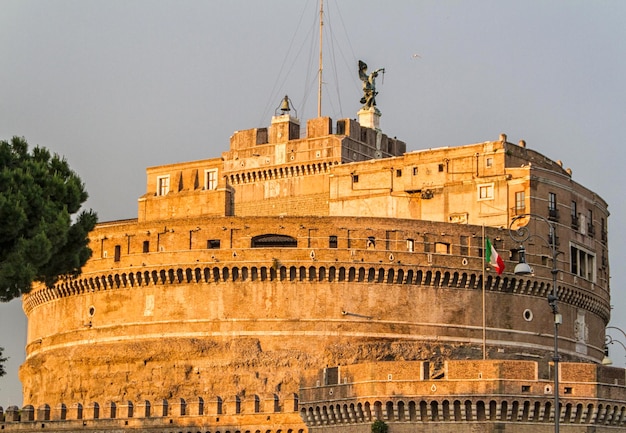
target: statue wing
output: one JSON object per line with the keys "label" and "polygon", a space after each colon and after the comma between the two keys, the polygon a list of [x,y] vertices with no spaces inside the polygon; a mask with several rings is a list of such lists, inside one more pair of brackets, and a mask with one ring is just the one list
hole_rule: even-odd
{"label": "statue wing", "polygon": [[362,81],[364,81],[368,80],[368,76],[366,72],[367,70],[367,64],[360,60],[358,61],[359,69],[359,76]]}

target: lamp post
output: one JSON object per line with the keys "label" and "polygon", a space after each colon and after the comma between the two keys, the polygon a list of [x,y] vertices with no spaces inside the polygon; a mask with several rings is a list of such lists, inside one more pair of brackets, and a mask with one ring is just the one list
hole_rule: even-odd
{"label": "lamp post", "polygon": [[607,334],[605,337],[605,357],[602,362],[603,365],[612,365],[612,361],[608,356],[608,346],[611,344],[616,343],[620,344],[625,351],[626,351],[626,345],[620,341],[614,338]]}
{"label": "lamp post", "polygon": [[[608,356],[608,348],[609,344],[617,343],[621,345],[626,352],[626,345],[622,341],[615,339],[610,335],[605,333],[605,359],[603,359],[603,365],[610,365],[613,363]],[[619,331],[626,339],[626,332],[619,327],[611,326],[606,326],[605,330],[613,329]]]}
{"label": "lamp post", "polygon": [[[515,275],[530,275],[534,273],[532,268],[526,263],[525,249],[522,243],[528,240],[532,237],[536,237],[542,240],[550,248],[552,261],[552,267],[551,271],[552,279],[552,292],[547,296],[548,303],[552,311],[554,318],[554,351],[553,355],[554,369],[554,429],[555,433],[559,433],[560,414],[559,391],[559,367],[558,328],[562,321],[562,316],[558,310],[557,276],[558,272],[556,259],[559,253],[556,247],[556,236],[554,224],[546,218],[540,215],[527,213],[515,216],[512,220],[509,226],[509,232],[510,236],[513,240],[522,244],[519,253],[519,261],[514,270]],[[541,220],[549,226],[549,240],[537,234],[531,234],[527,227],[523,226],[513,229],[514,225],[518,220],[531,217]]]}

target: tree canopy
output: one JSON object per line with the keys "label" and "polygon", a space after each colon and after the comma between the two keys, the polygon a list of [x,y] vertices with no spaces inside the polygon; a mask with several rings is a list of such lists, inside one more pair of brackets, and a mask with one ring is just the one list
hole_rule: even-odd
{"label": "tree canopy", "polygon": [[14,137],[9,141],[0,141],[0,301],[6,302],[30,291],[33,281],[43,282],[50,287],[63,275],[79,275],[82,267],[92,254],[88,245],[88,234],[95,226],[98,217],[92,210],[78,212],[88,196],[78,175],[71,170],[66,160],[42,147],[35,147],[30,153],[25,138]]}

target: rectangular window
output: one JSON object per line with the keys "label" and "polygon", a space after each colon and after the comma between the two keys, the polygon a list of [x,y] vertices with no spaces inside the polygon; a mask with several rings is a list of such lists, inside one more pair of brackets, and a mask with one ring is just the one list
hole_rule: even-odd
{"label": "rectangular window", "polygon": [[329,236],[329,248],[337,248],[338,244],[338,240],[337,236],[333,235]]}
{"label": "rectangular window", "polygon": [[352,182],[354,183],[358,183],[359,181],[359,176],[355,174],[356,175],[352,175]]}
{"label": "rectangular window", "polygon": [[493,158],[491,157],[487,157],[486,160],[486,167],[489,168],[493,166]]}
{"label": "rectangular window", "polygon": [[593,237],[595,233],[593,222],[593,214],[592,210],[589,209],[588,212],[588,219],[587,223],[588,225],[587,229],[588,228],[587,232],[588,236]]}
{"label": "rectangular window", "polygon": [[556,194],[551,192],[549,194],[549,210],[555,210],[557,209],[557,205]]}
{"label": "rectangular window", "polygon": [[426,253],[430,253],[431,251],[431,244],[428,239],[426,235],[424,237],[424,241],[423,246],[425,254]]}
{"label": "rectangular window", "polygon": [[402,171],[403,170],[400,169],[396,170],[396,177],[402,177]]}
{"label": "rectangular window", "polygon": [[162,196],[167,195],[169,192],[170,183],[170,179],[169,175],[165,176],[161,176],[157,177],[157,195]]}
{"label": "rectangular window", "polygon": [[149,251],[149,246],[150,242],[146,240],[147,241],[143,241],[143,250],[142,248],[143,253],[148,253]]}
{"label": "rectangular window", "polygon": [[407,243],[406,241],[407,247],[407,251],[410,252],[414,252],[414,249],[415,243],[413,239],[407,239]]}
{"label": "rectangular window", "polygon": [[444,172],[444,164],[439,164],[438,167],[438,171],[440,172]]}
{"label": "rectangular window", "polygon": [[366,247],[367,248],[374,248],[375,246],[375,238],[374,236],[370,236],[367,238]]}
{"label": "rectangular window", "polygon": [[549,194],[548,201],[548,210],[549,215],[548,215],[550,220],[558,220],[557,198],[555,193],[550,192]]}
{"label": "rectangular window", "polygon": [[595,283],[595,277],[596,259],[595,254],[579,246],[571,244],[570,247],[570,267],[571,273]]}
{"label": "rectangular window", "polygon": [[492,183],[488,184],[478,185],[478,199],[481,200],[490,200],[494,198],[494,184]]}
{"label": "rectangular window", "polygon": [[515,214],[518,215],[525,213],[525,192],[523,191],[519,191],[515,193]]}
{"label": "rectangular window", "polygon": [[415,177],[418,173],[418,167],[413,167],[412,172]]}
{"label": "rectangular window", "polygon": [[218,239],[212,239],[207,241],[207,249],[219,249],[220,247],[220,240]]}
{"label": "rectangular window", "polygon": [[115,262],[119,262],[121,258],[121,247],[120,245],[116,245],[114,251],[114,260]]}
{"label": "rectangular window", "polygon": [[218,169],[212,169],[208,170],[205,170],[205,189],[208,190],[213,190],[217,189],[218,177],[217,178],[218,173]]}
{"label": "rectangular window", "polygon": [[576,230],[579,228],[578,214],[577,209],[577,202],[572,200],[570,209],[571,219],[571,227]]}
{"label": "rectangular window", "polygon": [[464,235],[460,236],[460,255],[463,256],[468,256],[469,254],[469,237],[467,236],[462,236]]}
{"label": "rectangular window", "polygon": [[450,254],[450,244],[441,242],[436,242],[435,245],[435,253],[440,254]]}

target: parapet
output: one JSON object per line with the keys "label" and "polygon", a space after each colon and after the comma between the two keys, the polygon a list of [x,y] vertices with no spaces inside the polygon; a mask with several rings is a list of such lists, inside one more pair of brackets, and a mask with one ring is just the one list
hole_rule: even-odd
{"label": "parapet", "polygon": [[[294,394],[282,399],[275,395],[232,396],[224,398],[218,396],[207,399],[197,396],[189,399],[175,398],[156,401],[139,401],[105,402],[75,403],[70,405],[59,403],[55,405],[43,404],[36,408],[32,405],[27,405],[21,408],[17,406],[10,406],[5,410],[0,406],[0,430],[25,432],[24,424],[34,422],[51,422],[58,426],[63,425],[63,430],[85,430],[86,426],[96,427],[99,423],[105,426],[101,431],[110,430],[106,426],[118,421],[123,425],[141,425],[150,419],[150,425],[191,425],[196,422],[202,425],[212,424],[222,426],[233,424],[267,426],[273,418],[280,425],[301,426],[301,422],[298,413],[298,396]],[[32,427],[40,430],[45,424]]]}

